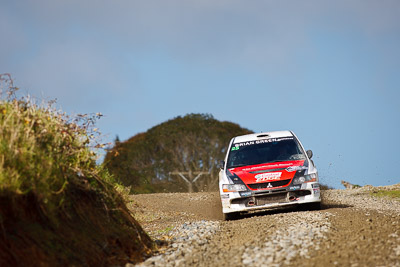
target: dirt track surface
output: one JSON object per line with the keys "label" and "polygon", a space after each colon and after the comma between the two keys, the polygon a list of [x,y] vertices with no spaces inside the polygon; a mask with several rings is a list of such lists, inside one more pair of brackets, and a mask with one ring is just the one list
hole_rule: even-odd
{"label": "dirt track surface", "polygon": [[370,191],[375,188],[364,188],[360,189],[334,190],[323,191],[323,210],[311,211],[295,209],[272,211],[249,215],[233,221],[222,221],[221,207],[218,193],[181,193],[136,195],[132,197],[131,209],[143,227],[160,246],[160,251],[153,257],[144,262],[142,266],[316,266],[400,266],[400,201],[391,199],[370,197]]}

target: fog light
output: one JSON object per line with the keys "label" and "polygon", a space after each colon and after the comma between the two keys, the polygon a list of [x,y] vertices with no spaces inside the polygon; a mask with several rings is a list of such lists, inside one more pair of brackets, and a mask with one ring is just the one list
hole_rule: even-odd
{"label": "fog light", "polygon": [[298,177],[293,179],[293,184],[301,184],[305,182],[306,180],[306,178],[304,177]]}

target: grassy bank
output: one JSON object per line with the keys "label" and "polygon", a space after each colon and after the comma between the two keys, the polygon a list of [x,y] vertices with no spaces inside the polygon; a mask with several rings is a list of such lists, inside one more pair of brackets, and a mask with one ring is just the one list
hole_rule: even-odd
{"label": "grassy bank", "polygon": [[393,198],[399,200],[400,200],[400,190],[379,190],[371,193],[372,196],[381,197],[388,197]]}
{"label": "grassy bank", "polygon": [[71,117],[53,108],[52,103],[38,104],[26,98],[17,98],[10,77],[2,75],[0,81],[7,81],[8,90],[3,90],[0,101],[0,265],[39,265],[44,266],[67,265],[109,265],[139,262],[150,253],[152,242],[137,222],[133,219],[120,195],[116,192],[113,177],[104,169],[96,164],[96,156],[93,149],[103,146],[95,141],[99,131],[95,128],[95,122],[102,114],[85,114]]}

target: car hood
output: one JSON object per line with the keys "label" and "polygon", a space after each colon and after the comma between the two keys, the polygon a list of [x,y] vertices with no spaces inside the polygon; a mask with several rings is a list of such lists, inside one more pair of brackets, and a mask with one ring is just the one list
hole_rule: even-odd
{"label": "car hood", "polygon": [[305,160],[296,160],[294,161],[287,161],[268,163],[231,168],[229,170],[233,175],[237,175],[245,184],[253,184],[258,183],[273,182],[283,180],[292,179],[295,175],[297,170],[303,170],[307,168],[304,165]]}

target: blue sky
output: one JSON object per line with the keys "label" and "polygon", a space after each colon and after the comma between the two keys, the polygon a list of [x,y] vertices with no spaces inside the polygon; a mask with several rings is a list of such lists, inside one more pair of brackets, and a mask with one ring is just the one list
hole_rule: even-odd
{"label": "blue sky", "polygon": [[117,134],[123,140],[169,119],[189,113],[211,113],[216,119],[231,121],[254,131],[293,130],[307,149],[312,149],[322,182],[338,188],[342,179],[358,184],[386,185],[400,182],[400,175],[396,168],[400,165],[400,141],[397,135],[400,129],[400,0],[309,1],[229,0],[156,0],[76,1],[30,0],[14,1],[0,0],[0,73],[11,73],[17,86],[25,93],[44,99],[57,99],[59,106],[70,114],[102,112],[105,116],[99,122],[100,129],[112,141]]}

